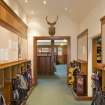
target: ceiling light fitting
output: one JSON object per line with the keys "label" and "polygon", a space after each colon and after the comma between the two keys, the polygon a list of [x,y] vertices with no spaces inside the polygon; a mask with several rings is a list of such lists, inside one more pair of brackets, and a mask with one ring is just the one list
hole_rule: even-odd
{"label": "ceiling light fitting", "polygon": [[48,3],[46,2],[48,1],[44,0],[43,3],[45,5]]}
{"label": "ceiling light fitting", "polygon": [[25,3],[28,3],[29,1],[30,0],[25,0]]}
{"label": "ceiling light fitting", "polygon": [[68,8],[65,8],[65,11],[68,11]]}

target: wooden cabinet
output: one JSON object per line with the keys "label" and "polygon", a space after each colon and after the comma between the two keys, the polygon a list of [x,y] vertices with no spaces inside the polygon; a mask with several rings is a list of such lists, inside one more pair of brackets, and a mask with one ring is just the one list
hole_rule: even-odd
{"label": "wooden cabinet", "polygon": [[27,65],[31,63],[30,61],[26,60],[21,60],[19,61],[10,62],[6,63],[0,64],[0,91],[4,96],[6,103],[6,105],[11,105],[13,100],[11,99],[13,99],[12,92],[13,88],[12,90],[12,79],[16,79],[16,74],[22,74],[23,71],[27,70]]}
{"label": "wooden cabinet", "polygon": [[102,44],[102,39],[100,33],[97,37],[93,38],[92,43],[92,58],[93,72],[97,71],[96,70],[97,64],[101,64],[102,62],[102,46],[101,42]]}
{"label": "wooden cabinet", "polygon": [[53,74],[53,71],[51,69],[51,64],[52,66],[51,61],[51,56],[37,56],[37,62],[38,74],[41,75],[49,75]]}
{"label": "wooden cabinet", "polygon": [[85,75],[79,75],[81,76],[77,76],[77,95],[80,96],[86,96],[87,94],[87,76]]}

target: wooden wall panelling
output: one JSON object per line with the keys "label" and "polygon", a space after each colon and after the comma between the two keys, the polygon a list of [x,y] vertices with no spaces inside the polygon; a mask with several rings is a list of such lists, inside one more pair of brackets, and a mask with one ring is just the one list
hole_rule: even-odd
{"label": "wooden wall panelling", "polygon": [[12,72],[11,70],[12,74],[12,79],[15,79],[16,77],[17,71],[17,67],[15,66],[13,67],[12,68]]}
{"label": "wooden wall panelling", "polygon": [[4,87],[4,70],[2,68],[0,71],[0,90],[1,94]]}
{"label": "wooden wall panelling", "polygon": [[96,44],[96,40],[95,37],[92,41],[92,59],[93,71],[94,73],[97,63],[97,53],[96,55],[97,51],[96,53],[97,49]]}
{"label": "wooden wall panelling", "polygon": [[4,78],[5,76],[4,81],[4,91],[3,91],[6,102],[7,105],[11,105],[12,93],[12,86],[11,82],[12,78],[12,71],[11,73],[12,69],[10,68],[6,68],[4,71]]}
{"label": "wooden wall panelling", "polygon": [[86,61],[78,60],[77,62],[80,66],[80,71],[82,75],[87,75],[87,67],[88,69],[87,65],[88,66]]}
{"label": "wooden wall panelling", "polygon": [[19,18],[7,4],[2,0],[0,0],[0,25],[1,25],[6,28],[20,35],[21,37],[26,38],[27,38],[27,25]]}
{"label": "wooden wall panelling", "polygon": [[32,83],[36,85],[37,83],[38,70],[37,65],[37,60],[38,62],[37,57],[37,41],[34,37],[33,40],[33,73],[34,77],[33,75],[34,78],[33,79],[34,83]]}
{"label": "wooden wall panelling", "polygon": [[87,63],[82,63],[81,66],[81,73],[84,73],[82,74],[87,75]]}
{"label": "wooden wall panelling", "polygon": [[16,74],[20,72],[21,74],[21,67],[25,66],[26,63],[26,66],[29,61],[25,60],[24,61],[22,60],[20,61],[10,62],[2,64],[0,64],[0,93],[2,91],[3,94],[5,98],[6,104],[7,105],[11,105],[12,97],[12,79],[16,78]]}
{"label": "wooden wall panelling", "polygon": [[21,74],[22,73],[21,69],[21,65],[18,65],[18,74]]}
{"label": "wooden wall panelling", "polygon": [[37,62],[38,74],[41,75],[50,75],[54,72],[51,70],[51,56],[38,56],[37,58]]}

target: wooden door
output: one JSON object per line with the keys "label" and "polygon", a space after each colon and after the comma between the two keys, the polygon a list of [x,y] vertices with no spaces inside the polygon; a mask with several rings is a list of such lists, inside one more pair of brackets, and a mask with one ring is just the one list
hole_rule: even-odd
{"label": "wooden door", "polygon": [[40,51],[38,52],[37,53],[37,66],[38,70],[36,71],[38,71],[38,75],[52,75],[53,74],[52,63],[53,65],[52,60],[52,51],[51,46],[47,47],[49,46],[38,46],[37,51]]}
{"label": "wooden door", "polygon": [[58,47],[57,62],[57,64],[67,64],[67,46],[62,46]]}
{"label": "wooden door", "polygon": [[[33,50],[34,48],[33,53],[33,59],[34,57],[33,62],[33,66],[36,78],[38,76],[37,74],[41,75],[45,75],[54,74],[54,65],[56,64],[57,58],[58,57],[57,50],[58,50],[57,47],[61,45],[55,45],[54,41],[57,40],[67,40],[67,47],[65,51],[64,52],[66,51],[66,55],[64,55],[64,62],[68,62],[66,63],[69,64],[71,56],[69,55],[71,55],[70,50],[70,44],[69,46],[70,42],[70,37],[66,36],[68,37],[64,36],[58,36],[60,37],[56,36],[50,37],[51,36],[46,37],[42,37],[43,36],[39,37],[34,37],[33,43],[34,45]],[[38,40],[50,40],[51,42],[51,44],[50,45],[46,45],[45,47],[45,45],[41,45],[40,47],[37,45]],[[46,55],[42,55],[41,51],[42,52],[43,52],[42,49],[44,48],[50,48],[48,49],[52,50],[53,53],[49,52],[47,53],[43,53]],[[40,48],[40,51],[38,53],[38,49]],[[54,49],[56,49],[55,53],[54,50]],[[44,66],[47,65],[49,66]],[[47,60],[44,60],[45,59]]]}

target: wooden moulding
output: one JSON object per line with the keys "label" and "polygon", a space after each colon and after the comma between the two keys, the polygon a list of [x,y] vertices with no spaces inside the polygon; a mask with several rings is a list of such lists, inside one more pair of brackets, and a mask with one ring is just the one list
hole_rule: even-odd
{"label": "wooden moulding", "polygon": [[33,38],[36,40],[61,40],[65,39],[70,40],[71,37],[69,36],[37,36]]}
{"label": "wooden moulding", "polygon": [[105,16],[103,16],[100,20],[102,24],[105,24]]}
{"label": "wooden moulding", "polygon": [[75,99],[79,101],[91,101],[92,99],[92,97],[84,96],[75,96]]}
{"label": "wooden moulding", "polygon": [[98,64],[93,68],[100,70],[105,71],[105,64]]}
{"label": "wooden moulding", "polygon": [[87,63],[87,61],[82,60],[78,59],[77,62],[82,63]]}
{"label": "wooden moulding", "polygon": [[74,97],[74,99],[76,99],[78,101],[91,101],[92,99],[92,97],[84,96],[78,96],[72,89],[72,93]]}
{"label": "wooden moulding", "polygon": [[0,25],[13,32],[14,32],[20,36],[24,38],[27,38],[27,25],[15,14],[17,13],[14,13],[12,9],[2,0],[0,0]]}
{"label": "wooden moulding", "polygon": [[24,63],[29,62],[29,60],[19,60],[21,61],[16,61],[4,63],[0,64],[0,69],[4,69],[12,66],[18,65]]}
{"label": "wooden moulding", "polygon": [[76,37],[78,38],[83,37],[83,36],[88,34],[88,29],[87,29],[81,33]]}
{"label": "wooden moulding", "polygon": [[87,61],[81,60],[78,59],[77,62],[78,63],[82,64],[81,65],[81,69],[80,67],[81,71],[81,75],[87,75],[87,67],[88,69],[87,64],[88,64]]}

